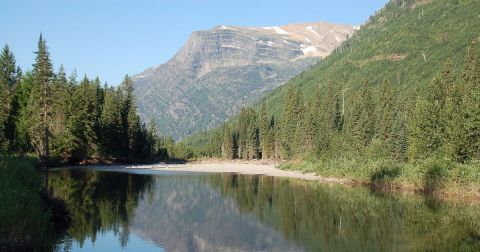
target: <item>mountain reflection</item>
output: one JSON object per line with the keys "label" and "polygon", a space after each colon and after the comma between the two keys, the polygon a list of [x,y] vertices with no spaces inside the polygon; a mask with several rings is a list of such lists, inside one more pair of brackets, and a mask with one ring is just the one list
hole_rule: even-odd
{"label": "mountain reflection", "polygon": [[458,250],[467,251],[480,249],[480,212],[477,206],[426,200],[420,197],[406,196],[379,195],[364,188],[347,188],[297,180],[259,176],[227,174],[208,175],[188,174],[169,174],[145,175],[91,171],[65,170],[51,173],[49,185],[55,196],[65,199],[72,213],[73,222],[69,232],[69,238],[81,244],[88,238],[94,240],[100,232],[114,231],[122,245],[127,244],[129,234],[133,233],[145,240],[151,241],[169,251],[327,251]]}

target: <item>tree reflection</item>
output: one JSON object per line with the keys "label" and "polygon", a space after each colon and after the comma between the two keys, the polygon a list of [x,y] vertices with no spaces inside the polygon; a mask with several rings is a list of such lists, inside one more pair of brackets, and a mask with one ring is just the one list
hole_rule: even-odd
{"label": "tree reflection", "polygon": [[[290,251],[390,251],[395,250],[432,251],[480,251],[480,212],[478,206],[454,202],[433,201],[419,196],[378,193],[362,187],[348,188],[336,185],[326,185],[316,182],[261,176],[226,174],[206,175],[190,174],[150,175],[70,170],[51,173],[49,185],[55,196],[65,200],[72,214],[72,226],[69,231],[70,237],[82,244],[88,238],[95,240],[99,232],[113,231],[119,238],[121,245],[126,246],[130,232],[165,248],[169,251]],[[63,244],[67,249],[70,244]]]}
{"label": "tree reflection", "polygon": [[82,171],[78,170],[62,170],[51,174],[49,180],[49,189],[54,196],[65,200],[72,218],[72,224],[68,234],[82,245],[87,237],[90,237],[94,243],[98,232],[113,231],[118,236],[123,247],[128,243],[129,227],[132,215],[138,203],[143,197],[145,191],[150,189],[152,185],[152,177],[148,175],[142,175],[111,172]]}
{"label": "tree reflection", "polygon": [[333,185],[323,185],[316,182],[310,182],[288,179],[260,176],[238,175],[224,175],[211,178],[211,184],[226,197],[234,199],[241,211],[255,214],[259,220],[280,230],[287,239],[291,239],[309,251],[344,251],[439,250],[480,251],[480,210],[478,206],[452,202],[432,201],[415,196],[385,195],[378,195],[365,188],[349,188]]}

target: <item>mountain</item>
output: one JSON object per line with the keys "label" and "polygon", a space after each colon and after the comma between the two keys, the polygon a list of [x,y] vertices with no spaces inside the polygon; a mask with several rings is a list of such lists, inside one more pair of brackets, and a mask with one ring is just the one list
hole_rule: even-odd
{"label": "mountain", "polygon": [[[367,20],[353,36],[338,47],[334,52],[314,66],[294,77],[290,81],[268,94],[253,106],[259,113],[262,103],[266,104],[268,115],[275,115],[276,119],[282,114],[285,98],[290,87],[300,90],[308,100],[312,100],[319,89],[322,94],[326,93],[328,82],[341,86],[342,94],[345,95],[346,108],[348,112],[351,100],[366,79],[371,83],[374,93],[379,90],[382,82],[387,79],[393,84],[395,89],[399,92],[400,100],[406,100],[414,89],[423,94],[426,88],[435,76],[439,75],[447,62],[451,61],[456,69],[462,69],[468,47],[473,41],[480,42],[479,16],[480,10],[480,1],[444,0],[391,0]],[[205,133],[196,134],[184,140],[185,144],[201,149],[206,147],[211,140],[222,133],[222,129],[218,128]],[[235,120],[231,120],[231,125],[235,124]]]}
{"label": "mountain", "polygon": [[329,54],[355,32],[353,27],[320,22],[317,23],[294,24],[278,27],[252,27],[218,26],[210,30],[194,32],[175,56],[165,63],[156,67],[149,68],[133,77],[139,112],[145,121],[154,120],[163,133],[178,139],[202,129],[215,127],[237,113],[243,106],[251,104]]}

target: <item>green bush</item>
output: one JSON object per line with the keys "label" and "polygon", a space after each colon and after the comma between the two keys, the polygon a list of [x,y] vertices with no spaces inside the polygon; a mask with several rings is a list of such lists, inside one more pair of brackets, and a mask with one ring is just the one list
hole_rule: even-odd
{"label": "green bush", "polygon": [[39,175],[35,170],[37,159],[30,157],[4,157],[0,159],[0,241],[3,243],[8,243],[16,248],[18,246],[22,247],[29,246],[41,249],[46,247],[51,233],[50,216],[49,212],[45,213],[46,206],[44,204],[42,197],[41,179]]}

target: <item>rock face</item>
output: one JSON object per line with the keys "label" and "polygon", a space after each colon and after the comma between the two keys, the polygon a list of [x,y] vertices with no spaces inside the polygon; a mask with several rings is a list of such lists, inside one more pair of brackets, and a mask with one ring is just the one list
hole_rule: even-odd
{"label": "rock face", "polygon": [[133,76],[139,112],[145,121],[154,120],[161,131],[178,139],[203,129],[217,126],[240,110],[242,106],[251,104],[273,89],[281,85],[322,58],[328,55],[354,32],[354,27],[318,22],[320,23],[295,24],[278,27],[265,27],[259,28],[247,27],[219,26],[210,30],[194,32],[183,47],[172,59],[161,65],[147,69],[143,72]]}

